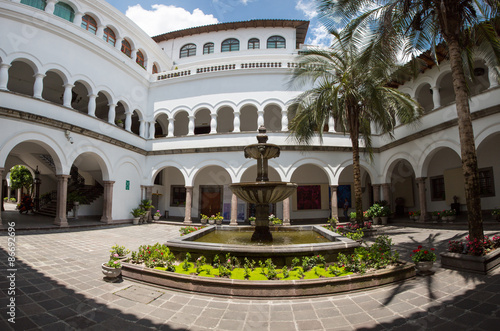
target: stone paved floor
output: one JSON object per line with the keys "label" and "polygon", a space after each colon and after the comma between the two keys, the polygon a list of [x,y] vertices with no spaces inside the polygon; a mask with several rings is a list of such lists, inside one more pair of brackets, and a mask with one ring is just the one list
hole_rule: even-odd
{"label": "stone paved floor", "polygon": [[[163,242],[178,235],[178,225],[148,224],[136,226],[128,225],[82,229],[21,231],[16,232],[17,269],[15,283],[16,320],[15,329],[7,320],[6,309],[9,283],[5,276],[0,277],[0,305],[1,309],[0,330],[139,330],[148,329],[171,330],[403,330],[498,330],[500,321],[500,269],[487,276],[456,272],[440,268],[438,263],[434,266],[435,274],[375,289],[354,293],[304,298],[275,300],[220,297],[179,292],[125,280],[119,283],[108,283],[103,280],[100,265],[108,259],[110,246],[119,244],[135,250],[140,244]],[[382,231],[391,235],[403,259],[408,259],[410,251],[423,242],[444,251],[448,239],[465,237],[467,231],[387,226]],[[7,275],[7,233],[3,231],[0,235],[0,267],[3,275]],[[142,290],[152,296],[149,302],[142,296],[139,301],[128,294]]]}

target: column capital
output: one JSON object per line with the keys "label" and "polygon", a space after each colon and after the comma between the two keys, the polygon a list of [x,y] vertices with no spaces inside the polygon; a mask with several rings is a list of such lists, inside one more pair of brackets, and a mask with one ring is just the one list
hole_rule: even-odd
{"label": "column capital", "polygon": [[40,72],[36,73],[33,75],[33,77],[38,78],[43,78],[47,76],[43,73],[38,73]]}
{"label": "column capital", "polygon": [[417,178],[416,179],[417,183],[425,183],[425,182],[427,178],[428,177],[419,177]]}
{"label": "column capital", "polygon": [[339,185],[329,185],[329,186],[331,189],[336,191],[337,190]]}
{"label": "column capital", "polygon": [[67,88],[72,88],[76,85],[74,85],[70,83],[68,83],[64,84],[64,87]]}
{"label": "column capital", "polygon": [[117,181],[107,180],[103,180],[103,183],[107,185],[111,185],[115,183]]}
{"label": "column capital", "polygon": [[56,177],[62,179],[66,178],[67,179],[71,178],[71,175],[60,174],[56,174]]}
{"label": "column capital", "polygon": [[0,68],[5,68],[9,69],[12,65],[8,63],[1,63],[0,66]]}

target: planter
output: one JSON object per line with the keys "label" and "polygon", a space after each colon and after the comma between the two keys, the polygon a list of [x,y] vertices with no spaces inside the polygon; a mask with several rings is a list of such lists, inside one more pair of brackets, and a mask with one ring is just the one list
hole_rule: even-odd
{"label": "planter", "polygon": [[475,256],[463,254],[446,252],[440,253],[441,259],[441,267],[457,270],[475,273],[487,274],[492,270],[500,265],[500,249],[497,249],[483,256]]}
{"label": "planter", "polygon": [[448,222],[450,222],[450,223],[456,220],[456,216],[454,215],[452,216],[448,216]]}
{"label": "planter", "polygon": [[140,220],[140,217],[135,217],[137,218],[133,218],[133,223],[134,225],[138,225]]}
{"label": "planter", "polygon": [[256,224],[256,222],[254,221],[250,221],[251,226],[255,226]]}
{"label": "planter", "polygon": [[212,225],[216,224],[215,223],[215,220],[209,220],[209,224]]}
{"label": "planter", "polygon": [[448,220],[448,216],[442,216],[441,219],[444,223],[445,222]]}
{"label": "planter", "polygon": [[437,221],[439,218],[440,217],[436,215],[432,215],[431,217],[433,221],[437,222]]}
{"label": "planter", "polygon": [[207,223],[207,219],[201,219],[201,223],[202,225],[206,225]]}
{"label": "planter", "polygon": [[222,220],[218,220],[220,219],[216,220],[216,224],[218,225],[222,225]]}
{"label": "planter", "polygon": [[388,221],[389,216],[388,218],[388,216],[383,216],[379,219],[381,219],[381,224],[383,225],[387,225]]}
{"label": "planter", "polygon": [[106,278],[114,279],[115,278],[119,277],[121,274],[122,269],[120,268],[116,268],[107,266],[106,263],[102,263],[102,272]]}
{"label": "planter", "polygon": [[153,220],[156,221],[158,221],[160,218],[160,216],[153,216]]}
{"label": "planter", "polygon": [[373,223],[374,225],[381,224],[382,224],[381,221],[381,217],[374,217],[373,219]]}
{"label": "planter", "polygon": [[431,269],[433,266],[434,262],[432,261],[419,261],[421,262],[416,262],[415,265],[416,268],[418,273],[421,274],[429,274]]}

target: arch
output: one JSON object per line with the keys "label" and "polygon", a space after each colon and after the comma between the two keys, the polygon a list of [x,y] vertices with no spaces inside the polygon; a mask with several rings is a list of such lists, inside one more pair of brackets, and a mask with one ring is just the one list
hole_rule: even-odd
{"label": "arch", "polygon": [[432,87],[429,83],[425,82],[419,85],[415,91],[415,99],[422,107],[426,113],[429,112],[435,108],[434,102],[433,100],[433,96],[434,90],[433,92]]}
{"label": "arch", "polygon": [[107,181],[112,180],[111,176],[112,170],[111,164],[109,160],[105,151],[100,149],[93,145],[90,145],[88,141],[82,141],[81,143],[77,143],[77,150],[74,150],[73,154],[69,156],[70,158],[68,164],[72,165],[74,164],[80,168],[79,161],[81,157],[91,156],[95,157],[94,162],[85,161],[85,168],[88,169],[95,170],[94,164],[97,163],[102,173],[102,180]]}
{"label": "arch", "polygon": [[483,141],[488,140],[490,136],[495,135],[499,132],[500,132],[500,124],[496,123],[490,125],[475,133],[476,137],[475,140],[476,148],[479,148],[483,142]]}
{"label": "arch", "polygon": [[96,35],[98,26],[98,24],[96,20],[92,15],[86,14],[82,17],[81,27],[86,30],[95,35]]}
{"label": "arch", "polygon": [[228,106],[222,106],[218,108],[216,113],[218,114],[217,121],[217,132],[220,133],[226,133],[234,131],[234,111],[232,107]]}
{"label": "arch", "polygon": [[[347,167],[352,166],[352,159],[349,155],[349,159],[346,160],[341,162],[336,168],[333,172],[334,176],[334,180],[331,185],[335,185],[336,181],[338,184],[338,181],[342,173]],[[379,175],[377,171],[373,166],[373,165],[367,162],[364,159],[360,158],[360,166],[363,172],[364,171],[365,171],[369,174],[370,178],[374,179],[378,178]]]}
{"label": "arch", "polygon": [[105,42],[113,46],[114,47],[116,43],[116,33],[110,27],[106,27],[103,32],[103,36],[102,37]]}
{"label": "arch", "polygon": [[175,118],[174,131],[174,136],[178,137],[179,136],[183,136],[188,134],[189,116],[188,112],[185,110],[178,110],[173,114],[174,120]]}
{"label": "arch", "polygon": [[473,80],[468,82],[471,96],[477,95],[488,89],[490,87],[489,74],[489,68],[483,59],[476,59],[474,63],[474,68],[471,74]]}
{"label": "arch", "polygon": [[240,129],[242,132],[247,131],[256,131],[257,129],[258,113],[257,115],[258,108],[256,105],[248,103],[239,108],[240,110]]}
{"label": "arch", "polygon": [[140,65],[142,68],[146,69],[147,61],[146,53],[142,50],[138,49],[136,53],[136,63]]}
{"label": "arch", "polygon": [[240,43],[238,39],[234,38],[227,38],[229,39],[225,39],[221,44],[221,52],[226,52],[239,51],[240,47]]}
{"label": "arch", "polygon": [[257,38],[252,38],[248,40],[248,45],[247,49],[259,49],[260,47],[260,40]]}
{"label": "arch", "polygon": [[154,62],[152,68],[152,74],[156,74],[160,72],[160,65],[156,62]]}
{"label": "arch", "polygon": [[60,139],[56,140],[59,137],[54,137],[36,132],[25,132],[16,136],[5,142],[3,146],[0,149],[0,167],[4,166],[9,155],[16,146],[25,142],[31,142],[39,145],[45,149],[51,156],[54,163],[56,174],[65,174],[69,173],[69,168],[65,166],[66,162],[66,154],[59,145]]}
{"label": "arch", "polygon": [[272,36],[267,39],[267,48],[270,49],[279,49],[286,48],[286,41],[284,37],[277,35],[273,35],[275,36]]}
{"label": "arch", "polygon": [[88,83],[79,80],[74,83],[74,87],[72,89],[72,94],[71,107],[76,110],[82,113],[88,114],[89,95],[91,94],[91,90]]}
{"label": "arch", "polygon": [[70,4],[63,2],[57,2],[54,7],[54,11],[53,13],[54,15],[62,18],[70,22],[74,21],[75,14],[75,10]]}
{"label": "arch", "polygon": [[[213,159],[208,159],[198,163],[196,168],[191,171],[193,172],[188,173],[188,179],[186,182],[186,186],[193,186],[199,174],[205,169],[211,167],[217,167],[221,168],[229,175],[230,183],[236,183],[236,176],[227,162],[221,160]],[[217,174],[211,174],[211,180],[215,183],[220,179]]]}
{"label": "arch", "polygon": [[58,104],[63,105],[63,96],[65,91],[63,78],[59,75],[57,71],[49,70],[43,80],[43,84],[42,99]]}
{"label": "arch", "polygon": [[445,106],[449,104],[454,103],[456,98],[454,90],[452,80],[453,82],[451,70],[447,70],[442,72],[439,76],[437,80],[437,86],[439,86],[439,90],[441,103],[442,106]]}
{"label": "arch", "polygon": [[384,163],[384,167],[382,170],[383,179],[383,183],[389,183],[390,181],[390,175],[392,172],[398,160],[404,160],[408,161],[416,173],[417,173],[416,169],[418,169],[417,163],[413,156],[410,153],[406,152],[397,152],[397,153],[393,155],[385,162]]}
{"label": "arch", "polygon": [[194,111],[195,119],[195,124],[194,133],[197,134],[206,134],[210,133],[211,127],[211,110],[208,108],[204,107],[200,107]]}
{"label": "arch", "polygon": [[282,127],[282,117],[281,110],[282,112],[282,107],[276,103],[272,102],[268,102],[266,106],[263,107],[264,111],[264,125],[269,132],[277,132],[281,131]]}
{"label": "arch", "polygon": [[427,148],[422,152],[420,157],[418,161],[418,166],[416,169],[416,177],[427,177],[427,171],[428,165],[434,154],[438,152],[442,148],[447,147],[453,150],[457,155],[461,155],[461,150],[459,142],[449,139],[451,140],[441,140],[431,144],[427,146]]}
{"label": "arch", "polygon": [[25,4],[30,6],[41,10],[45,10],[46,4],[46,0],[21,0],[20,2],[21,4]]}
{"label": "arch", "polygon": [[130,58],[132,57],[132,48],[131,44],[126,37],[122,40],[121,51],[121,52]]}
{"label": "arch", "polygon": [[167,114],[163,112],[155,115],[155,138],[166,137],[168,134],[169,122],[169,118]]}
{"label": "arch", "polygon": [[203,49],[203,54],[213,54],[214,52],[214,43],[212,42],[208,42],[204,44]]}
{"label": "arch", "polygon": [[126,119],[126,113],[130,112],[129,111],[129,107],[126,102],[120,101],[118,101],[115,110],[115,124],[119,125],[119,126],[123,127],[124,124]]}
{"label": "arch", "polygon": [[332,185],[334,184],[335,176],[330,167],[327,163],[319,159],[315,158],[303,158],[293,163],[290,167],[290,171],[286,174],[285,181],[291,181],[292,177],[294,174],[296,169],[300,168],[300,167],[308,164],[313,165],[322,169],[325,173],[328,179],[329,184]]}
{"label": "arch", "polygon": [[154,180],[156,177],[160,172],[162,170],[166,168],[174,168],[178,170],[182,175],[182,179],[184,183],[187,183],[189,177],[187,173],[182,164],[172,160],[168,160],[166,161],[162,161],[152,166],[150,174],[147,175],[148,181],[147,180],[148,185],[152,185],[154,184]]}
{"label": "arch", "polygon": [[179,58],[183,58],[187,57],[196,56],[196,45],[193,43],[189,43],[184,45],[180,48],[179,57]]}
{"label": "arch", "polygon": [[109,104],[113,103],[112,102],[112,99],[110,95],[110,94],[105,91],[100,91],[97,95],[96,102],[95,115],[96,117],[106,121],[108,120]]}
{"label": "arch", "polygon": [[[30,96],[33,96],[34,92],[34,88],[35,78],[34,76],[37,71],[36,66],[33,65],[31,61],[20,61],[16,60],[11,63],[11,66],[8,71],[9,79],[8,78],[7,90]],[[35,70],[32,69],[35,68]]]}
{"label": "arch", "polygon": [[141,111],[137,110],[139,109],[134,109],[131,116],[131,132],[135,133],[136,135],[140,135],[140,129],[141,121],[145,120],[144,119],[144,116]]}

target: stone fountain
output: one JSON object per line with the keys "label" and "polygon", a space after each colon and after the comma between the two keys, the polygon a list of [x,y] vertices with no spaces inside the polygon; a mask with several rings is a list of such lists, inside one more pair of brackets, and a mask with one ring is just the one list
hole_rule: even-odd
{"label": "stone fountain", "polygon": [[257,177],[255,182],[248,182],[233,184],[229,186],[233,193],[241,199],[245,201],[256,205],[256,226],[251,238],[251,242],[272,242],[273,238],[269,226],[269,204],[276,203],[285,199],[292,195],[298,184],[286,182],[273,182],[269,181],[268,172],[268,160],[280,156],[280,148],[276,145],[267,143],[268,138],[265,127],[261,126],[257,138],[258,143],[249,145],[244,148],[245,158],[252,158],[257,160]]}

